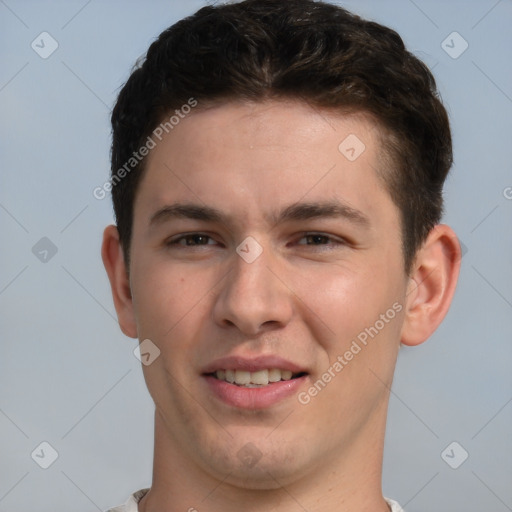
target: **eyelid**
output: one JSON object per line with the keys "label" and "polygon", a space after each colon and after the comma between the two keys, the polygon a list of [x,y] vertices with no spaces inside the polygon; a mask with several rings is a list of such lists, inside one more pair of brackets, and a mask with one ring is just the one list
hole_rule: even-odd
{"label": "eyelid", "polygon": [[[164,246],[180,246],[179,242],[189,237],[198,237],[202,236],[211,240],[216,241],[211,235],[205,232],[190,232],[186,233],[180,233],[168,238],[164,242]],[[195,246],[187,246],[190,247],[202,247],[203,245],[200,244]],[[204,244],[204,246],[212,245],[213,244]],[[186,245],[183,247],[187,247]]]}
{"label": "eyelid", "polygon": [[[328,239],[336,244],[341,245],[348,245],[351,243],[347,239],[327,233],[314,231],[305,231],[301,233],[300,232],[298,240],[310,236],[317,236],[324,237]],[[326,244],[321,244],[317,246],[313,245],[311,247],[316,247],[329,246]],[[302,245],[307,245],[305,244],[299,244]]]}

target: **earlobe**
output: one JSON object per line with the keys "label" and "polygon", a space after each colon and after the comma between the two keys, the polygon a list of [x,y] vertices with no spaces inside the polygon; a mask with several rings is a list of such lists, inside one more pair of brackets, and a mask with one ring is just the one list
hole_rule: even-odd
{"label": "earlobe", "polygon": [[402,344],[411,346],[419,345],[428,339],[437,328],[444,318],[450,306],[455,290],[460,268],[461,254],[460,244],[453,230],[448,225],[437,225],[432,229],[423,245],[417,253],[407,292],[405,316],[401,336]]}
{"label": "earlobe", "polygon": [[102,250],[101,252],[104,265],[110,282],[114,304],[117,314],[120,327],[123,333],[128,336],[133,338],[137,338],[137,331],[129,280],[127,269],[125,264],[123,252],[116,226],[110,225],[105,230],[103,236]]}

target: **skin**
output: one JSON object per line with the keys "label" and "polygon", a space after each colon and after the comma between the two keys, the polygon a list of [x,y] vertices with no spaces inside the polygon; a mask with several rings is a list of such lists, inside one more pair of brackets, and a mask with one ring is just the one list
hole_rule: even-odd
{"label": "skin", "polygon": [[[138,507],[142,512],[209,511],[269,510],[283,512],[300,510],[387,512],[381,489],[382,454],[389,393],[400,343],[414,346],[426,340],[444,318],[455,290],[460,262],[460,247],[452,230],[444,224],[435,227],[418,253],[410,276],[404,272],[399,213],[377,172],[382,162],[376,124],[367,116],[320,111],[296,101],[269,101],[257,104],[236,102],[192,112],[149,153],[146,171],[136,196],[129,277],[115,226],[105,229],[102,253],[122,331],[131,338],[149,339],[160,349],[160,356],[142,370],[155,405],[155,444],[153,486]],[[356,336],[374,323],[396,303],[402,308],[325,387],[304,406],[295,394],[266,409],[250,410],[228,406],[213,396],[201,375],[203,367],[221,356],[236,355],[250,358],[263,354],[276,354],[307,369],[308,375],[300,391],[307,391],[350,346]],[[358,211],[367,219],[366,225],[345,217],[325,217],[276,223],[267,217],[295,203],[336,201]],[[230,218],[228,223],[172,218],[150,223],[156,211],[175,202],[191,202],[216,208]],[[365,144],[365,152],[351,162],[338,149],[339,143],[353,133]],[[254,262],[248,263],[234,250],[247,236],[252,236],[264,250]],[[256,465],[246,465],[236,453],[251,442],[261,454]],[[211,238],[198,238],[169,245],[179,235],[193,232]],[[331,238],[307,236],[303,233],[324,235]]]}

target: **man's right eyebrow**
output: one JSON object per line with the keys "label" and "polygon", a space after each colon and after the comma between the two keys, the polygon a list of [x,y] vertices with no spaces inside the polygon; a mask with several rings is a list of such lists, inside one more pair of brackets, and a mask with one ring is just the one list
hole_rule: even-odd
{"label": "man's right eyebrow", "polygon": [[190,219],[221,223],[228,220],[226,216],[220,211],[214,208],[202,205],[190,203],[176,203],[164,206],[155,212],[151,217],[149,221],[150,226],[155,226],[172,219]]}

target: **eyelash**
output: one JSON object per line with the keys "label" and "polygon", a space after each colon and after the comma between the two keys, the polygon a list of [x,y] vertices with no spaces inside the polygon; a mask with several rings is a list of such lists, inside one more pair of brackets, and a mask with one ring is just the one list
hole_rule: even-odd
{"label": "eyelash", "polygon": [[[180,244],[181,241],[193,238],[202,237],[212,240],[214,239],[207,234],[198,232],[199,233],[193,233],[180,235],[167,241],[165,244],[168,247],[174,247],[179,246],[192,248],[212,245],[210,244],[186,245]],[[341,246],[348,245],[347,241],[340,239],[336,239],[329,235],[317,232],[302,232],[300,239],[312,237],[320,237],[334,242],[334,245]],[[300,244],[300,245],[312,247],[329,247],[329,244]]]}

